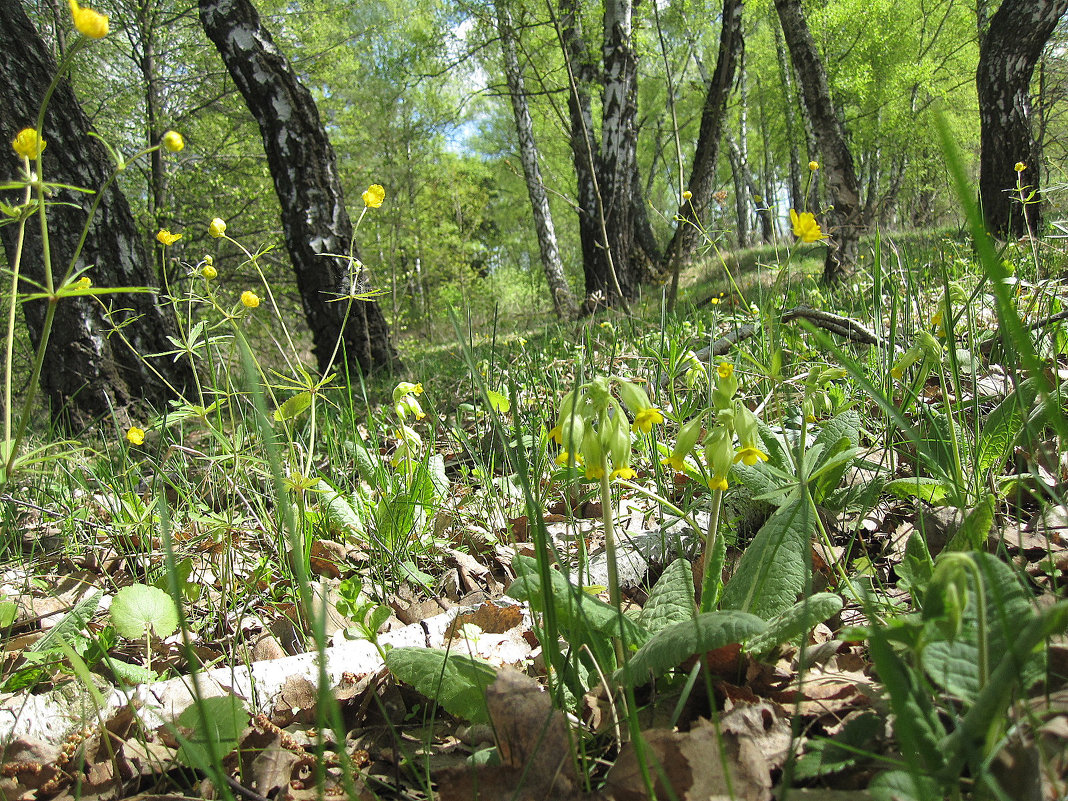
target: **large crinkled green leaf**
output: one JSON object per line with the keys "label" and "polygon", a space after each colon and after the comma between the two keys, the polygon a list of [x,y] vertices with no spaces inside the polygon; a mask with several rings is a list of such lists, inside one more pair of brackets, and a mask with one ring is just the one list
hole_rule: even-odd
{"label": "large crinkled green leaf", "polygon": [[759,531],[743,555],[734,574],[725,586],[720,604],[721,609],[735,609],[752,613],[765,620],[769,620],[793,606],[805,588],[810,566],[810,541],[815,529],[815,518],[811,502],[803,495],[795,494],[792,499],[778,509]]}
{"label": "large crinkled green leaf", "polygon": [[385,657],[386,665],[397,679],[409,685],[453,715],[478,723],[489,723],[485,700],[485,690],[496,680],[496,669],[487,662],[463,654],[436,649],[406,647],[389,649]]}
{"label": "large crinkled green leaf", "polygon": [[639,624],[653,635],[669,625],[694,618],[696,606],[692,569],[688,559],[677,558],[666,568],[653,588],[647,601],[637,619]]}
{"label": "large crinkled green leaf", "polygon": [[758,657],[765,656],[780,645],[790,642],[806,634],[816,625],[830,618],[842,609],[843,601],[839,596],[832,593],[819,593],[801,600],[769,621],[767,629],[746,642],[747,650]]}
{"label": "large crinkled green leaf", "polygon": [[328,520],[338,526],[362,538],[366,537],[366,526],[362,517],[348,500],[324,480],[320,479],[315,488],[320,500],[320,507]]}
{"label": "large crinkled green leaf", "polygon": [[932,504],[937,505],[944,504],[948,496],[946,484],[942,480],[926,477],[910,477],[887,481],[882,488],[900,498],[914,497]]}
{"label": "large crinkled green leaf", "polygon": [[1033,410],[1037,394],[1037,384],[1034,379],[1028,379],[1020,384],[1017,390],[1010,394],[996,407],[989,414],[980,432],[976,452],[977,467],[981,473],[999,466],[1007,456],[1021,429],[1026,418]]}
{"label": "large crinkled green leaf", "polygon": [[690,657],[736,643],[741,643],[765,630],[767,625],[763,620],[751,614],[733,610],[708,612],[670,626],[657,633],[646,642],[615,675],[616,680],[629,684],[638,684],[660,675],[680,665]]}

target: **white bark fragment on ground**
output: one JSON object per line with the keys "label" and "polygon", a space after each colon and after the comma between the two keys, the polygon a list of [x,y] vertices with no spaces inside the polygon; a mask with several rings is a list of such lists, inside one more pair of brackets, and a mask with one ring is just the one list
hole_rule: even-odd
{"label": "white bark fragment on ground", "polygon": [[[193,676],[182,676],[175,679],[137,686],[127,690],[114,689],[104,694],[104,706],[97,711],[88,692],[80,684],[74,698],[65,698],[59,693],[36,695],[22,693],[0,699],[0,750],[15,740],[30,739],[57,745],[78,730],[108,720],[119,709],[132,704],[146,730],[151,730],[173,721],[194,702]],[[250,712],[269,714],[288,680],[295,677],[306,679],[317,687],[319,673],[318,654],[313,652],[272,660],[256,662],[249,666],[216,668],[195,675],[200,697],[221,696],[232,692],[245,701]],[[327,683],[331,689],[342,683],[344,673],[358,676],[379,671],[384,665],[378,652],[369,641],[353,639],[325,649]],[[471,612],[478,607],[458,607],[444,613],[379,636],[382,646],[444,648],[448,645],[446,634],[452,620],[459,615]],[[522,626],[530,627],[529,610],[524,607]],[[494,601],[498,605],[514,603],[508,597]]]}

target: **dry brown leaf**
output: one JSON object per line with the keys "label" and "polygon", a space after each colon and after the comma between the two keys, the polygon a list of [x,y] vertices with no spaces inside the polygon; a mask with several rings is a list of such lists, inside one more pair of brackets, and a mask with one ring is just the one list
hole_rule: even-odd
{"label": "dry brown leaf", "polygon": [[501,634],[507,632],[521,624],[523,619],[522,610],[520,606],[513,604],[508,605],[495,603],[491,601],[470,612],[460,614],[452,621],[446,631],[446,638],[455,637],[461,626],[469,624],[475,625],[485,633]]}

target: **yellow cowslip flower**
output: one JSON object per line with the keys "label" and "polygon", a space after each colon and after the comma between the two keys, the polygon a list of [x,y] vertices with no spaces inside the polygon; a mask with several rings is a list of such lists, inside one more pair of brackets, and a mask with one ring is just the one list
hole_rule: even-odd
{"label": "yellow cowslip flower", "polygon": [[685,453],[672,453],[672,454],[661,459],[662,464],[669,466],[677,472],[684,472],[684,463]]}
{"label": "yellow cowslip flower", "polygon": [[146,432],[138,427],[134,426],[129,428],[126,434],[126,438],[131,444],[139,446],[144,444]]}
{"label": "yellow cowslip flower", "polygon": [[156,234],[156,239],[164,245],[169,246],[173,244],[182,238],[182,234],[173,234],[167,229],[162,229]]}
{"label": "yellow cowslip flower", "polygon": [[819,164],[816,160],[811,160],[808,165],[809,169],[814,172],[819,169]]}
{"label": "yellow cowslip flower", "polygon": [[585,467],[585,479],[601,479],[604,475],[604,468],[598,463],[591,463]]}
{"label": "yellow cowslip flower", "polygon": [[624,466],[613,471],[610,475],[610,479],[613,480],[620,478],[627,480],[635,478],[637,474],[635,470],[629,467]]}
{"label": "yellow cowslip flower", "polygon": [[557,425],[548,432],[548,437],[558,445],[563,445],[562,430],[562,425]]}
{"label": "yellow cowslip flower", "polygon": [[[557,465],[565,467],[571,463],[572,459],[572,454],[565,450],[562,450],[557,456],[555,461]],[[574,464],[581,466],[583,463],[583,459],[581,454],[576,453],[574,456]]]}
{"label": "yellow cowslip flower", "polygon": [[18,132],[12,143],[13,150],[19,155],[28,159],[33,159],[39,156],[41,152],[45,149],[47,143],[42,139],[34,128],[27,127]]}
{"label": "yellow cowslip flower", "polygon": [[165,149],[173,153],[178,153],[185,147],[184,139],[181,134],[173,130],[169,130],[162,136],[162,144]]}
{"label": "yellow cowslip flower", "polygon": [[362,198],[367,208],[380,208],[384,202],[385,194],[384,186],[374,184],[362,193]]}
{"label": "yellow cowslip flower", "polygon": [[205,264],[201,271],[201,275],[206,279],[211,280],[217,278],[218,274],[216,268],[210,264]]}
{"label": "yellow cowslip flower", "polygon": [[718,490],[723,491],[728,488],[728,483],[725,476],[714,476],[709,479],[708,485],[711,490]]}
{"label": "yellow cowslip flower", "polygon": [[790,209],[790,217],[794,235],[799,238],[804,242],[809,243],[822,239],[824,235],[821,230],[820,226],[811,212],[804,212],[799,215],[794,209]]}
{"label": "yellow cowslip flower", "polygon": [[748,466],[752,466],[758,461],[768,461],[768,455],[758,448],[751,446],[747,446],[739,449],[734,460],[735,462],[740,461]]}
{"label": "yellow cowslip flower", "polygon": [[721,362],[717,367],[717,375],[722,379],[729,379],[733,374],[734,368],[732,364],[727,362]]}
{"label": "yellow cowslip flower", "polygon": [[1017,173],[1021,173],[1027,169],[1027,166],[1025,162],[1020,161],[1015,164],[1014,168]]}
{"label": "yellow cowslip flower", "polygon": [[69,0],[69,5],[75,28],[81,33],[89,38],[100,39],[107,35],[109,31],[108,17],[90,9],[81,7],[76,0]]}
{"label": "yellow cowslip flower", "polygon": [[225,221],[217,217],[211,220],[208,230],[210,235],[214,238],[221,238],[225,233],[227,227]]}
{"label": "yellow cowslip flower", "polygon": [[635,430],[639,430],[647,434],[651,432],[651,429],[654,424],[660,424],[664,422],[663,414],[657,407],[649,407],[644,409],[639,410],[635,415],[633,426]]}
{"label": "yellow cowslip flower", "polygon": [[241,304],[247,308],[252,309],[257,308],[260,304],[260,299],[258,295],[250,290],[246,290],[241,294],[240,299]]}

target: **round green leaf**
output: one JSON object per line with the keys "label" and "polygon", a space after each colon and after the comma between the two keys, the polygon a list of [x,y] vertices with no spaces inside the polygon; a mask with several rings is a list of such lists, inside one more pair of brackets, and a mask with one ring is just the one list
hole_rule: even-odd
{"label": "round green leaf", "polygon": [[113,600],[109,611],[114,628],[119,635],[129,639],[136,639],[144,636],[147,629],[161,637],[167,637],[178,628],[178,610],[172,598],[165,592],[157,588],[141,584],[133,584],[118,591]]}

